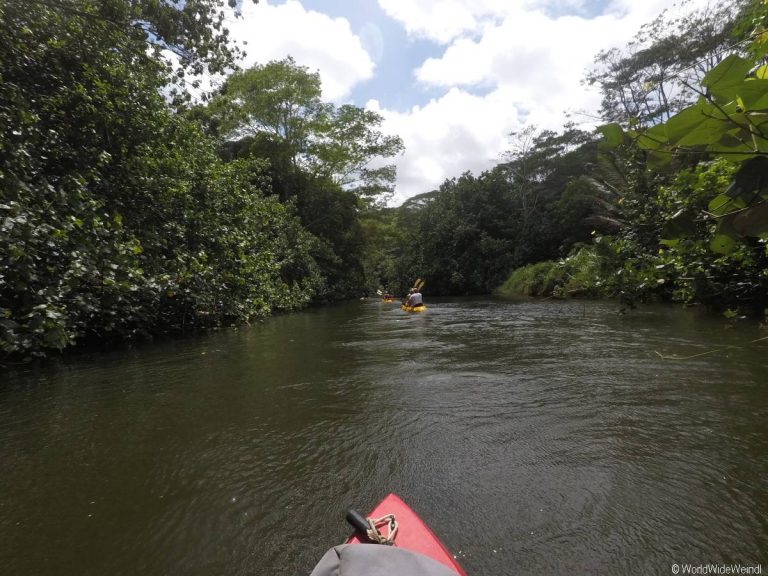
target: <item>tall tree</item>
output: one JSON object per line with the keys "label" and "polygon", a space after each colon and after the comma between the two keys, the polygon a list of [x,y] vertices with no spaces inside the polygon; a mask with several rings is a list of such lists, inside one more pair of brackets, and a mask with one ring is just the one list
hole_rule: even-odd
{"label": "tall tree", "polygon": [[[595,59],[595,65],[586,78],[587,84],[599,86],[603,95],[602,119],[638,128],[649,126],[668,119],[696,98],[693,86],[726,55],[734,41],[733,33],[738,16],[749,0],[730,0],[716,5],[711,4],[698,10],[690,10],[681,16],[666,11],[650,23],[644,25],[632,41],[623,49],[614,48],[600,52]],[[676,7],[676,11],[684,11],[691,6],[689,0]]]}
{"label": "tall tree", "polygon": [[383,119],[378,113],[349,105],[337,107],[330,103],[323,102],[320,77],[289,57],[236,73],[228,80],[212,103],[208,112],[210,124],[229,140],[248,140],[256,146],[252,151],[266,154],[275,164],[306,172],[314,177],[328,179],[369,201],[390,193],[395,179],[395,168],[383,162],[403,150],[402,140],[396,136],[386,135],[379,130]]}
{"label": "tall tree", "polygon": [[246,70],[236,72],[228,78],[219,95],[210,105],[211,115],[221,135],[229,140],[237,140],[244,137],[264,135],[269,138],[283,143],[289,152],[295,165],[300,165],[303,155],[307,154],[310,136],[320,130],[324,118],[330,110],[330,106],[322,102],[321,80],[319,74],[299,65],[290,57],[280,61],[272,61],[263,65],[258,64]]}

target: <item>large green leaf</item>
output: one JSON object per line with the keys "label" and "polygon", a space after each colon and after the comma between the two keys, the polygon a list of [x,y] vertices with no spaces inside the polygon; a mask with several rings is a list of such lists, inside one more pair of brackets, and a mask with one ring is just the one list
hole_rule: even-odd
{"label": "large green leaf", "polygon": [[722,254],[730,254],[736,247],[736,242],[731,236],[724,234],[718,234],[711,242],[710,247],[714,252]]}
{"label": "large green leaf", "polygon": [[682,133],[676,143],[677,146],[686,148],[709,147],[720,143],[722,139],[725,127],[724,120],[715,118],[709,118],[702,116],[702,121],[688,131]]}
{"label": "large green leaf", "polygon": [[717,99],[721,101],[729,102],[736,99],[738,92],[737,88],[741,85],[754,65],[751,61],[745,59],[737,55],[731,55],[726,58],[710,71],[706,75],[702,81],[702,85]]}
{"label": "large green leaf", "polygon": [[709,212],[717,216],[721,216],[743,208],[747,205],[741,197],[733,197],[726,194],[720,194],[710,201],[708,207]]}
{"label": "large green leaf", "polygon": [[[704,137],[707,132],[707,123],[712,124],[713,120],[704,112],[712,112],[707,110],[704,104],[700,102],[683,110],[668,120],[664,125],[666,129],[666,133],[669,144],[674,145],[680,144],[680,140],[684,139],[690,144],[697,145],[709,142],[711,139],[708,135],[701,141],[698,139]],[[721,125],[716,120],[715,125]],[[699,131],[703,126],[703,130]]]}
{"label": "large green leaf", "polygon": [[728,159],[735,162],[747,160],[754,157],[759,150],[760,143],[755,140],[752,133],[753,127],[750,123],[750,119],[744,114],[732,113],[727,122],[721,122],[721,132],[718,140],[707,145],[706,149],[714,154],[723,155],[727,155]]}
{"label": "large green leaf", "polygon": [[697,229],[695,221],[695,215],[688,210],[682,209],[665,223],[662,229],[660,242],[665,245],[672,246],[682,237],[691,236],[695,234]]}
{"label": "large green leaf", "polygon": [[643,132],[638,134],[637,142],[640,147],[649,150],[657,150],[666,146],[669,142],[666,125],[662,124],[654,126]]}
{"label": "large green leaf", "polygon": [[749,79],[743,81],[736,89],[738,98],[741,105],[745,111],[755,111],[768,110],[768,79]]}
{"label": "large green leaf", "polygon": [[635,144],[642,149],[647,151],[647,162],[650,167],[659,169],[663,167],[671,161],[673,154],[669,148],[665,125],[657,125],[635,136]]}
{"label": "large green leaf", "polygon": [[619,146],[626,141],[626,136],[620,125],[616,123],[610,123],[597,128],[597,131],[603,135],[603,139],[599,145],[601,149],[613,149]]}

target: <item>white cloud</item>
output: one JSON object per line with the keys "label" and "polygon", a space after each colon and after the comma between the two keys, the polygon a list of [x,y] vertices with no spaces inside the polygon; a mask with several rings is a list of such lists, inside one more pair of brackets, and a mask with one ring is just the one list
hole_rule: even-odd
{"label": "white cloud", "polygon": [[488,26],[478,40],[459,38],[451,43],[440,58],[431,58],[415,71],[417,78],[426,84],[437,86],[488,84],[497,85],[514,84],[532,87],[542,94],[548,94],[556,87],[572,92],[578,85],[584,70],[599,49],[606,45],[607,35],[599,31],[614,30],[609,36],[617,36],[618,23],[614,17],[601,17],[592,21],[576,17],[549,18],[540,12],[520,12],[495,25]]}
{"label": "white cloud", "polygon": [[[399,21],[411,35],[430,39],[444,46],[442,55],[424,60],[413,73],[423,85],[446,90],[445,95],[420,108],[404,113],[380,110],[386,119],[385,129],[403,137],[407,153],[398,160],[398,201],[436,188],[444,178],[456,176],[468,169],[476,172],[493,166],[507,147],[507,133],[527,125],[558,130],[570,119],[590,128],[595,120],[587,115],[566,116],[568,111],[584,111],[595,114],[601,99],[597,91],[580,84],[600,49],[625,46],[643,24],[658,16],[664,8],[673,9],[672,0],[614,0],[600,17],[592,18],[574,15],[555,17],[547,8],[557,8],[561,13],[567,4],[575,14],[586,7],[581,0],[563,1],[459,0],[379,0],[380,7],[391,17]],[[694,0],[694,5],[705,5],[708,0]]]}
{"label": "white cloud", "polygon": [[442,43],[447,42],[459,35],[473,30],[479,24],[475,17],[478,6],[481,2],[474,3],[461,0],[423,0],[413,2],[409,0],[379,0],[379,5],[386,14],[403,24],[407,32],[414,36],[426,38]]}
{"label": "white cloud", "polygon": [[[379,6],[388,16],[401,23],[408,33],[416,37],[430,39],[443,45],[460,36],[480,34],[485,26],[529,13],[585,15],[591,4],[590,0],[378,0]],[[613,0],[604,9],[602,13],[615,16],[635,29],[640,25],[656,16],[665,8],[672,8],[681,2],[674,0]],[[707,6],[712,0],[690,0],[692,6]]]}
{"label": "white cloud", "polygon": [[398,184],[394,203],[400,203],[409,197],[436,188],[446,179],[468,170],[475,172],[488,168],[499,161],[499,153],[505,148],[506,134],[522,125],[518,110],[505,104],[506,95],[498,91],[484,96],[476,96],[458,88],[452,88],[442,97],[431,101],[423,107],[416,106],[404,113],[382,109],[376,101],[368,102],[367,107],[378,111],[385,119],[385,129],[402,137],[406,148],[406,154],[396,159],[398,170]]}
{"label": "white cloud", "polygon": [[527,12],[544,11],[551,7],[561,10],[567,9],[576,13],[584,8],[585,0],[378,0],[380,6],[385,13],[402,24],[409,34],[416,37],[429,39],[441,44],[446,44],[458,37],[478,34],[489,24],[496,23]]}
{"label": "white cloud", "polygon": [[242,2],[242,19],[230,19],[227,23],[232,39],[241,43],[247,41],[245,48],[247,56],[240,66],[246,68],[256,63],[265,63],[271,60],[280,60],[291,54],[299,65],[306,66],[312,71],[319,70],[322,81],[324,98],[334,102],[343,102],[356,84],[373,77],[374,62],[364,48],[360,38],[353,33],[347,19],[333,18],[319,12],[305,9],[299,1],[292,0],[280,5],[270,5],[267,0],[262,0],[257,4]]}
{"label": "white cloud", "polygon": [[[412,36],[431,40],[443,53],[421,62],[404,60],[399,64],[413,69],[414,76],[422,86],[443,91],[442,95],[404,112],[386,109],[374,101],[368,103],[385,117],[384,131],[402,136],[407,152],[395,160],[398,166],[397,200],[438,188],[442,181],[468,170],[478,172],[494,165],[508,145],[507,134],[531,123],[541,128],[558,129],[569,119],[565,111],[596,112],[600,101],[599,93],[580,84],[598,50],[627,44],[641,25],[655,18],[665,8],[673,9],[673,0],[612,0],[598,19],[584,16],[591,0],[377,0],[383,11],[400,24]],[[299,64],[320,72],[325,100],[344,103],[355,86],[374,77],[375,63],[381,61],[385,39],[378,21],[367,21],[356,36],[346,18],[333,18],[320,12],[307,9],[297,0],[275,5],[263,0],[257,4],[242,2],[243,18],[227,22],[233,40],[248,42],[244,67],[292,55]],[[573,119],[591,125],[592,118],[577,115]],[[693,5],[702,6],[710,0],[693,0]],[[570,16],[552,16],[568,12]]]}

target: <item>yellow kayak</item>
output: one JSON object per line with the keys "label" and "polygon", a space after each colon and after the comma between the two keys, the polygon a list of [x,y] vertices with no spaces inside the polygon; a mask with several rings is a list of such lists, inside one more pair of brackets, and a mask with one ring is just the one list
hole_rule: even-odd
{"label": "yellow kayak", "polygon": [[402,310],[408,312],[422,312],[426,310],[428,308],[423,304],[414,307],[405,305],[404,304],[400,306]]}
{"label": "yellow kayak", "polygon": [[385,303],[391,303],[395,301],[393,299],[389,299],[385,298],[381,301]]}

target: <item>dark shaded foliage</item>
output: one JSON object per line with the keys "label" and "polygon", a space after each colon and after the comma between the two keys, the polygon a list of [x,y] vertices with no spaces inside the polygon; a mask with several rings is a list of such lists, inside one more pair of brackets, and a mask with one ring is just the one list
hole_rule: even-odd
{"label": "dark shaded foliage", "polygon": [[[292,209],[263,194],[270,186],[263,163],[221,162],[216,155],[216,143],[171,108],[160,92],[167,80],[165,65],[146,52],[146,34],[136,34],[134,4],[74,2],[50,5],[31,1],[0,3],[0,147],[0,348],[4,355],[41,355],[94,338],[119,339],[246,321],[278,309],[291,309],[306,304],[323,282],[311,253],[315,239],[302,228]],[[201,58],[227,56],[205,42],[218,40],[192,34],[186,47]],[[216,4],[187,2],[185,11]],[[120,20],[103,10],[126,9]],[[179,23],[178,40],[188,24]]]}

